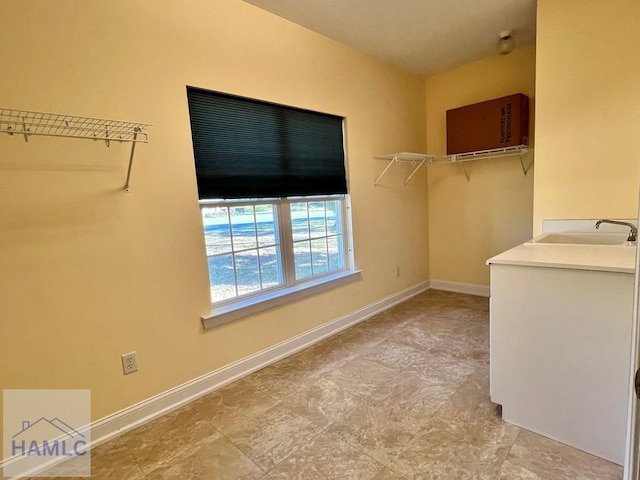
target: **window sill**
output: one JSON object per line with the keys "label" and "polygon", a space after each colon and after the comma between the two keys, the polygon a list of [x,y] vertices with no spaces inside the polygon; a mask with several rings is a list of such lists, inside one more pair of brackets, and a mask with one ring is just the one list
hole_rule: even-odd
{"label": "window sill", "polygon": [[282,289],[229,305],[213,308],[210,314],[202,317],[203,326],[205,330],[278,306],[318,293],[350,283],[361,278],[361,270],[349,270],[317,279],[304,284]]}

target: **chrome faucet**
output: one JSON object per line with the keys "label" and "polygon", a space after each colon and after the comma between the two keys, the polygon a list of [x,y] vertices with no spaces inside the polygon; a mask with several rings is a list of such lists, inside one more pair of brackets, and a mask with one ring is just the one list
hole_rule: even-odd
{"label": "chrome faucet", "polygon": [[636,226],[630,223],[612,220],[604,219],[600,219],[602,220],[597,221],[594,227],[598,229],[602,223],[606,223],[620,225],[629,227],[630,229],[629,235],[627,239],[628,242],[635,242],[637,238],[637,230]]}

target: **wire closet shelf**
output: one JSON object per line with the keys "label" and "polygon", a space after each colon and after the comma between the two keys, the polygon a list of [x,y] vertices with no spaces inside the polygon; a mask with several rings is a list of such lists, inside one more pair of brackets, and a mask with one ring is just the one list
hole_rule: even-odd
{"label": "wire closet shelf", "polygon": [[133,142],[148,142],[147,128],[152,125],[144,123],[119,121],[70,115],[0,108],[0,131],[11,135],[16,134],[24,135],[27,142],[30,135],[80,138],[102,140],[108,143],[112,141]]}
{"label": "wire closet shelf", "polygon": [[131,172],[136,143],[148,143],[148,137],[147,128],[153,125],[147,123],[131,122],[61,114],[29,111],[5,108],[0,108],[0,133],[6,133],[10,135],[22,135],[27,143],[31,135],[40,136],[78,138],[104,141],[108,148],[111,141],[132,143],[126,182],[124,188],[125,192],[129,192]]}
{"label": "wire closet shelf", "polygon": [[524,144],[522,145],[504,147],[464,153],[443,155],[439,156],[426,154],[405,152],[373,157],[376,159],[388,160],[389,162],[383,171],[374,181],[374,185],[379,185],[381,179],[394,164],[407,163],[412,165],[413,169],[404,182],[405,185],[417,172],[422,165],[442,162],[452,164],[459,163],[468,181],[470,180],[470,175],[464,166],[464,162],[486,159],[518,156],[521,164],[524,175],[526,175],[532,165],[532,160],[526,166],[522,157],[529,152],[531,148]]}

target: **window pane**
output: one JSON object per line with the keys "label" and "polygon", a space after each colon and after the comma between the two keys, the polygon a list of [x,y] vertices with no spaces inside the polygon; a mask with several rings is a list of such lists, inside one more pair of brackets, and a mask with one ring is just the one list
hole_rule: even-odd
{"label": "window pane", "polygon": [[301,242],[294,243],[294,259],[296,279],[299,280],[312,276],[310,242],[306,241]]}
{"label": "window pane", "polygon": [[310,230],[311,238],[324,237],[326,236],[326,215],[325,206],[324,202],[315,202],[309,204],[309,216]]}
{"label": "window pane", "polygon": [[329,257],[328,259],[329,271],[335,271],[345,269],[343,241],[342,237],[330,237],[328,240],[328,245]]}
{"label": "window pane", "polygon": [[271,246],[279,244],[279,237],[277,231],[277,219],[276,210],[274,205],[257,205],[256,210],[257,229],[258,237],[258,246]]}
{"label": "window pane", "polygon": [[238,289],[238,295],[241,295],[257,291],[261,289],[257,250],[250,250],[235,255],[236,270],[236,274]]}
{"label": "window pane", "polygon": [[328,201],[327,204],[327,229],[328,235],[342,235],[342,205],[340,201]]}
{"label": "window pane", "polygon": [[222,253],[231,252],[231,234],[228,213],[228,208],[223,207],[202,208],[203,225],[204,227],[206,248],[208,256]]}
{"label": "window pane", "polygon": [[292,227],[292,235],[294,241],[308,239],[309,237],[309,223],[307,205],[306,201],[299,203],[292,203],[290,207]]}
{"label": "window pane", "polygon": [[233,260],[233,256],[231,254],[218,256],[208,258],[209,273],[210,279],[210,285],[212,301],[219,301],[235,297],[236,295],[236,287]]}
{"label": "window pane", "polygon": [[312,267],[313,275],[317,275],[329,272],[328,271],[327,248],[327,240],[326,238],[311,240],[312,258]]}
{"label": "window pane", "polygon": [[257,246],[256,241],[256,234],[254,212],[254,207],[251,205],[248,206],[234,207],[230,208],[233,239],[233,247],[235,251],[254,248]]}
{"label": "window pane", "polygon": [[281,265],[281,256],[279,247],[269,247],[259,249],[260,265],[260,269],[262,281],[262,287],[267,288],[277,286],[283,284],[283,277]]}

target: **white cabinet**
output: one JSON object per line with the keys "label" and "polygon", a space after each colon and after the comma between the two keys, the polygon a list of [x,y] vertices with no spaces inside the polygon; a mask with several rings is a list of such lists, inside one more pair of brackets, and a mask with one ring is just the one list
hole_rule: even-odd
{"label": "white cabinet", "polygon": [[[513,262],[513,255],[503,264],[500,255],[488,261],[491,267],[490,335],[491,399],[502,406],[503,420],[620,464],[624,461],[634,279],[633,272],[590,270],[583,265],[577,268],[525,261]],[[544,246],[527,246],[521,251],[539,259],[545,255]]]}

